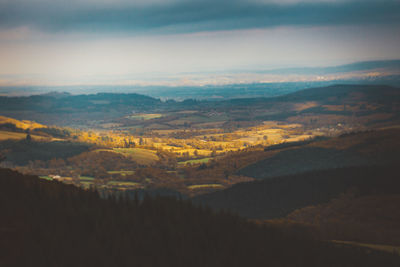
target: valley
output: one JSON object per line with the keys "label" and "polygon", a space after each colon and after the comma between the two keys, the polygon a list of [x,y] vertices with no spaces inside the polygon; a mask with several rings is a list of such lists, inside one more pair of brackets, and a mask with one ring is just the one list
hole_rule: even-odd
{"label": "valley", "polygon": [[[337,86],[310,89],[272,98],[239,99],[217,102],[186,100],[182,102],[169,101],[164,102],[144,96],[134,95],[103,94],[80,96],[63,95],[55,97],[43,96],[10,98],[7,103],[23,101],[27,104],[26,109],[4,112],[18,118],[27,117],[41,123],[0,117],[0,151],[6,158],[2,166],[14,168],[22,173],[38,175],[47,179],[54,179],[89,189],[109,191],[160,190],[165,189],[172,190],[178,195],[190,197],[228,188],[237,183],[252,181],[263,176],[271,177],[298,173],[306,171],[378,163],[377,158],[363,150],[374,150],[373,143],[367,140],[374,135],[390,135],[381,140],[392,140],[397,144],[396,136],[399,123],[400,95],[398,89],[384,86]],[[379,158],[382,164],[394,159],[389,154],[386,158]],[[53,116],[69,119],[60,119],[57,124],[45,124],[53,121]],[[259,166],[270,166],[265,173],[259,171]],[[103,112],[112,105],[114,112]],[[355,137],[344,135],[359,132]],[[363,149],[352,149],[363,144]],[[82,121],[74,128],[78,118]],[[7,102],[4,96],[0,101]],[[46,113],[50,108],[54,111]],[[88,120],[94,116],[96,120]]]}

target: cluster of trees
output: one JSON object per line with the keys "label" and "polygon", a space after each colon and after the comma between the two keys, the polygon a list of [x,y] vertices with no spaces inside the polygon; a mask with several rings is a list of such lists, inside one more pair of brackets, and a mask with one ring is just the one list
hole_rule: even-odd
{"label": "cluster of trees", "polygon": [[32,130],[31,129],[31,133],[37,135],[53,137],[58,138],[70,138],[71,136],[72,130],[67,128],[55,127],[47,127],[45,128],[36,128]]}
{"label": "cluster of trees", "polygon": [[176,168],[178,163],[178,159],[175,153],[169,152],[165,150],[158,148],[157,151],[156,155],[157,155],[159,159],[157,163],[157,164],[159,167],[163,167],[171,169],[175,169]]}
{"label": "cluster of trees", "polygon": [[46,161],[53,159],[53,158],[64,159],[74,156],[89,150],[92,145],[85,143],[80,143],[64,141],[42,142],[33,141],[26,139],[22,140],[7,140],[0,142],[0,151],[3,151],[7,158],[7,161],[11,162],[17,165],[27,165],[31,161],[37,160]]}
{"label": "cluster of trees", "polygon": [[151,197],[145,196],[143,200],[111,197],[107,199],[100,198],[96,192],[86,191],[54,181],[45,181],[33,176],[24,176],[16,172],[0,168],[0,205],[2,217],[0,224],[2,236],[0,244],[0,264],[4,266],[166,266],[347,266],[399,266],[400,260],[399,256],[378,252],[367,252],[361,248],[343,247],[306,238],[301,235],[292,235],[283,230],[265,225],[257,225],[235,216],[225,213],[215,213],[206,208],[192,206],[190,202],[171,198]]}
{"label": "cluster of trees", "polygon": [[10,131],[15,132],[25,132],[25,130],[21,128],[18,128],[14,123],[8,122],[4,122],[6,123],[1,123],[0,126],[0,130]]}
{"label": "cluster of trees", "polygon": [[72,167],[72,169],[77,171],[81,174],[91,176],[98,178],[106,178],[110,176],[106,171],[121,170],[131,170],[137,168],[139,165],[134,161],[132,159],[121,154],[107,151],[89,151],[91,152],[86,152],[68,159],[68,165]]}
{"label": "cluster of trees", "polygon": [[86,176],[90,176],[102,179],[109,178],[108,171],[121,170],[130,170],[140,167],[137,163],[130,158],[126,157],[121,154],[107,151],[88,151],[66,159],[58,158],[53,158],[47,161],[43,161],[39,160],[31,161],[28,167],[32,169],[49,169],[55,173],[65,176],[76,177],[80,175]]}

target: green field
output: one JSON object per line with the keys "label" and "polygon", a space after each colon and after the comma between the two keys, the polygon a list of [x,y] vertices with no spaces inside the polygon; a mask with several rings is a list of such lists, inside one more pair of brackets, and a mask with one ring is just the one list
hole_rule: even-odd
{"label": "green field", "polygon": [[131,158],[138,163],[144,165],[149,165],[155,162],[159,159],[155,151],[139,148],[115,148],[111,149],[99,149],[94,151],[99,152],[103,152],[101,151],[119,153],[127,157]]}
{"label": "green field", "polygon": [[164,116],[161,114],[137,114],[135,115],[131,115],[127,117],[128,119],[137,120],[148,120],[158,118],[160,118]]}
{"label": "green field", "polygon": [[39,178],[52,181],[54,179],[48,176],[39,176]]}
{"label": "green field", "polygon": [[192,189],[191,190],[195,189],[212,188],[223,188],[223,185],[219,184],[200,184],[198,185],[192,185],[188,186],[188,189]]}
{"label": "green field", "polygon": [[113,148],[113,151],[116,152],[123,154],[123,155],[131,157],[134,160],[140,164],[142,164],[147,165],[153,163],[159,159],[155,151],[139,148]]}
{"label": "green field", "polygon": [[107,183],[108,185],[119,186],[136,186],[140,185],[140,183],[128,181],[120,181],[114,180],[116,181],[110,181]]}
{"label": "green field", "polygon": [[210,159],[213,159],[209,157],[206,158],[198,159],[189,160],[177,163],[180,165],[184,165],[188,163],[193,164],[207,163]]}
{"label": "green field", "polygon": [[123,170],[119,171],[108,171],[109,174],[119,174],[123,176],[130,175],[131,175],[135,173],[135,171],[126,171]]}
{"label": "green field", "polygon": [[80,177],[81,182],[85,181],[89,182],[93,182],[94,178],[95,177],[81,176]]}

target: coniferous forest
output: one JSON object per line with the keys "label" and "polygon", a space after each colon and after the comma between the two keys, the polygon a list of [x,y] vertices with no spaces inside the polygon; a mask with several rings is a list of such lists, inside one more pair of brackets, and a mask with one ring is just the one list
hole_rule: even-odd
{"label": "coniferous forest", "polygon": [[216,213],[206,208],[193,206],[189,201],[163,197],[145,197],[141,201],[137,198],[130,200],[111,197],[107,199],[102,198],[95,192],[85,190],[58,182],[43,180],[35,176],[24,175],[8,169],[0,169],[0,207],[1,211],[0,230],[0,266],[399,266],[400,260],[396,255],[314,240],[300,228],[282,232],[279,227],[256,224],[223,211]]}

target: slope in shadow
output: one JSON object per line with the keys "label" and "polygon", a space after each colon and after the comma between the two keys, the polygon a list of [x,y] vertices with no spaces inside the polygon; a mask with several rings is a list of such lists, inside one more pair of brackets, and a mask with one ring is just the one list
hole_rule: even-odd
{"label": "slope in shadow", "polygon": [[336,169],[315,171],[293,175],[272,178],[259,181],[238,184],[225,190],[199,196],[194,198],[194,202],[209,206],[215,209],[226,209],[237,213],[242,216],[250,218],[268,219],[284,217],[294,210],[311,205],[328,202],[331,199],[349,190],[356,192],[359,196],[378,194],[400,194],[400,179],[398,179],[398,168],[394,165],[386,166],[371,166],[351,167]]}
{"label": "slope in shadow", "polygon": [[339,168],[351,166],[356,166],[368,164],[369,160],[365,157],[349,151],[315,147],[303,147],[305,148],[294,149],[282,151],[270,158],[258,162],[242,169],[238,173],[238,174],[260,179],[293,174],[316,170]]}

